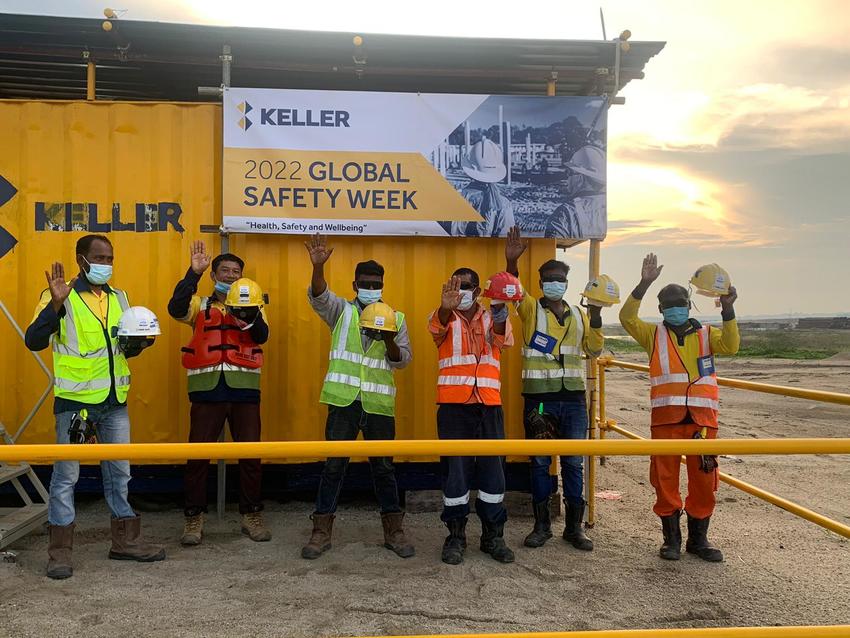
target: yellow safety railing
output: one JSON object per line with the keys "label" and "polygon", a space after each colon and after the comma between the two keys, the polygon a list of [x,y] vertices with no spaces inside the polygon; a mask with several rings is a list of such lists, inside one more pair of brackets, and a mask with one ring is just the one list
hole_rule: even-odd
{"label": "yellow safety railing", "polygon": [[235,442],[209,443],[146,443],[75,445],[61,444],[43,444],[0,446],[0,461],[44,463],[65,460],[89,461],[112,460],[144,461],[149,460],[179,461],[189,459],[224,459],[257,458],[266,459],[356,456],[467,456],[610,455],[636,456],[659,455],[722,455],[850,454],[850,438],[808,439],[618,440],[532,440],[518,439],[496,440],[412,440]]}
{"label": "yellow safety railing", "polygon": [[[719,472],[719,479],[725,483],[781,508],[793,514],[850,539],[850,527],[791,501],[722,472]],[[728,387],[843,405],[850,405],[850,394],[791,387],[718,377],[718,384]],[[616,421],[607,418],[606,385],[606,368],[614,367],[645,372],[649,372],[649,366],[606,358],[598,359],[598,379],[599,387],[598,420],[600,439],[605,439],[607,431],[613,431],[633,441],[648,441],[645,438],[618,425]],[[596,477],[589,475],[589,481]],[[589,520],[589,525],[593,524],[594,520]],[[683,455],[682,462],[686,461]],[[595,489],[595,483],[591,486]]]}
{"label": "yellow safety railing", "polygon": [[825,638],[846,637],[850,636],[850,625],[828,626],[749,627],[660,629],[576,631],[562,632],[479,633],[429,635],[385,636],[381,638]]}

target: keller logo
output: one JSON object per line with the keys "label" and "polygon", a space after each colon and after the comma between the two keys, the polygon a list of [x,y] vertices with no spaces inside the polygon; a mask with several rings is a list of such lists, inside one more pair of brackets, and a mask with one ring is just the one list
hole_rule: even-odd
{"label": "keller logo", "polygon": [[[9,232],[0,225],[0,258],[6,255],[17,243],[17,239]],[[13,198],[18,191],[10,182],[0,175],[0,208]]]}
{"label": "keller logo", "polygon": [[246,101],[242,101],[237,107],[239,111],[244,115],[239,119],[238,124],[245,132],[252,126],[252,121],[247,117],[248,113],[254,108]]}

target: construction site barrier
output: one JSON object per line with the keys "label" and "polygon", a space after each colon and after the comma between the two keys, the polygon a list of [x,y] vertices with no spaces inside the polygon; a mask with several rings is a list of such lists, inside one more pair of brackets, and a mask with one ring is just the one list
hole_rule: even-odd
{"label": "construction site barrier", "polygon": [[803,454],[850,454],[850,438],[828,438],[823,439],[619,440],[527,440],[521,439],[485,440],[397,440],[371,441],[309,441],[130,444],[51,444],[0,446],[0,461],[43,463],[66,460],[87,461],[114,460],[142,461],[147,460],[180,461],[191,459],[223,459],[258,458],[263,459],[368,456],[498,456],[517,455],[528,456],[551,455],[572,456],[601,455],[642,456],[655,455],[780,455]]}
{"label": "construction site barrier", "polygon": [[[717,377],[718,385],[740,389],[823,402],[850,406],[850,394],[791,387],[722,377]],[[599,370],[604,374],[605,367],[615,367],[644,372],[649,372],[649,366],[604,357],[597,360]],[[600,394],[604,396],[604,392],[600,390]]]}
{"label": "construction site barrier", "polygon": [[[720,481],[765,501],[846,538],[850,538],[850,526],[829,518],[805,507],[741,480],[723,472],[718,472]],[[753,391],[843,405],[850,405],[850,394],[832,392],[790,387],[718,377],[718,385]],[[645,442],[649,440],[618,425],[616,421],[606,418],[606,367],[616,367],[645,372],[649,372],[649,366],[600,357],[598,361],[599,399],[598,407],[599,415],[597,420],[601,439],[605,439],[607,431],[613,431],[631,440]],[[682,462],[686,461],[683,455]]]}
{"label": "construction site barrier", "polygon": [[846,637],[850,636],[850,625],[830,626],[750,627],[710,628],[612,630],[556,632],[487,633],[450,634],[407,636],[384,636],[380,638],[807,638]]}

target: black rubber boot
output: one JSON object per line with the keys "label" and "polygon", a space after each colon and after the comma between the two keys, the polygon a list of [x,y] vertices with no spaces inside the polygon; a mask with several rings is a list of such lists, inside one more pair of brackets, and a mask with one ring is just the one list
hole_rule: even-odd
{"label": "black rubber boot", "polygon": [[661,519],[664,542],[659,551],[660,558],[667,560],[679,560],[681,552],[681,536],[680,521],[681,511],[677,511],[672,514]]}
{"label": "black rubber boot", "polygon": [[464,518],[451,520],[445,523],[449,531],[449,535],[445,540],[443,547],[441,556],[442,562],[453,565],[457,565],[462,563],[464,554],[467,544],[465,530],[468,518]]}
{"label": "black rubber boot", "polygon": [[524,540],[524,546],[534,548],[543,546],[548,539],[552,538],[550,509],[548,500],[539,503],[533,504],[535,523],[532,532],[528,534]]}
{"label": "black rubber boot", "polygon": [[696,555],[703,560],[710,562],[723,562],[723,553],[708,541],[707,534],[710,520],[710,516],[702,519],[696,519],[688,514],[688,538],[686,544],[686,551]]}
{"label": "black rubber boot", "polygon": [[503,536],[504,530],[504,523],[486,523],[482,520],[482,534],[480,544],[480,551],[488,554],[497,561],[504,563],[510,563],[514,562],[514,553],[505,543]]}
{"label": "black rubber boot", "polygon": [[594,546],[592,541],[586,536],[583,530],[583,518],[585,501],[571,503],[565,502],[566,511],[565,514],[565,528],[563,534],[563,539],[571,544],[577,549],[585,551],[592,551]]}

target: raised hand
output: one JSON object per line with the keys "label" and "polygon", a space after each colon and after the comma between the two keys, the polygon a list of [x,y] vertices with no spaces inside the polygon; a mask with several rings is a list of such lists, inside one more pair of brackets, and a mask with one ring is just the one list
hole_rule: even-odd
{"label": "raised hand", "polygon": [[726,295],[721,295],[719,299],[722,309],[731,309],[734,303],[737,299],[737,291],[734,286],[730,286],[729,291]]}
{"label": "raised hand", "polygon": [[442,286],[441,309],[448,311],[453,311],[457,308],[461,301],[460,286],[460,278],[454,275],[449,281]]}
{"label": "raised hand", "polygon": [[195,274],[200,275],[204,273],[211,263],[211,257],[206,251],[205,245],[203,241],[193,241],[190,247],[191,263],[191,268]]}
{"label": "raised hand", "polygon": [[330,257],[334,249],[327,246],[327,238],[317,233],[311,236],[309,240],[305,242],[305,247],[307,248],[311,261],[314,266],[323,265]]}
{"label": "raised hand", "polygon": [[641,275],[641,281],[651,283],[655,281],[660,275],[664,265],[658,266],[657,256],[653,253],[649,253],[643,260]]}
{"label": "raised hand", "polygon": [[44,271],[51,295],[53,308],[57,313],[69,296],[78,277],[74,277],[70,282],[66,282],[64,267],[62,263],[56,262],[52,264],[50,272]]}
{"label": "raised hand", "polygon": [[507,262],[511,263],[515,262],[524,253],[528,246],[528,241],[521,238],[519,227],[515,225],[509,229],[506,240],[505,249],[505,257]]}

